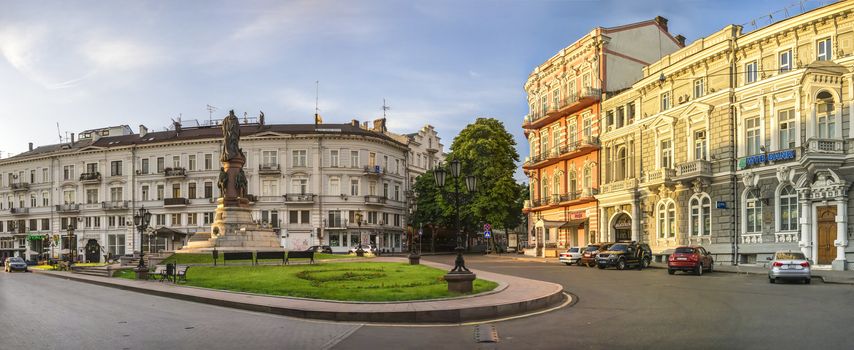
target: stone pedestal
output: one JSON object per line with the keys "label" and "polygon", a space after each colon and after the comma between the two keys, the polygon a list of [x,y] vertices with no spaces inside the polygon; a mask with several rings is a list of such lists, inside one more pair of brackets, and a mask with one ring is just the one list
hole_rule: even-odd
{"label": "stone pedestal", "polygon": [[408,257],[410,265],[419,265],[420,263],[420,255],[414,254],[412,254],[408,256]]}
{"label": "stone pedestal", "polygon": [[279,238],[273,229],[262,227],[252,221],[251,212],[248,202],[245,198],[238,199],[239,206],[225,206],[227,202],[220,198],[215,214],[215,220],[211,227],[211,232],[201,232],[193,235],[186,246],[176,253],[188,253],[211,252],[215,246],[219,251],[280,251],[282,247]]}
{"label": "stone pedestal", "polygon": [[137,280],[148,280],[149,276],[149,270],[146,268],[134,268],[136,275]]}
{"label": "stone pedestal", "polygon": [[443,276],[448,284],[448,292],[464,293],[468,293],[472,292],[473,288],[473,282],[477,276],[473,273],[469,272],[451,272]]}

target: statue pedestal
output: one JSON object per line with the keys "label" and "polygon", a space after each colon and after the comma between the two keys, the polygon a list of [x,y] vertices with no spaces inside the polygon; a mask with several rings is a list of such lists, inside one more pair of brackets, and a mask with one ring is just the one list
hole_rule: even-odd
{"label": "statue pedestal", "polygon": [[473,273],[469,272],[451,272],[444,275],[444,279],[448,282],[448,291],[452,292],[461,293],[468,293],[472,292],[473,288],[473,282],[477,276]]}
{"label": "statue pedestal", "polygon": [[223,199],[219,199],[219,204],[216,210],[215,220],[211,227],[211,232],[197,233],[191,237],[187,245],[176,252],[180,253],[188,253],[209,252],[215,247],[221,251],[281,251],[282,247],[278,236],[273,229],[260,227],[252,221],[251,210],[248,206],[248,201],[240,197],[239,202],[247,201],[236,207],[225,207]]}

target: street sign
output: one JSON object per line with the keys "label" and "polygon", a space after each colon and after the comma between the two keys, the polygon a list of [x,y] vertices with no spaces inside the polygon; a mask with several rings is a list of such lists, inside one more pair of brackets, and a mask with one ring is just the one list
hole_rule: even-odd
{"label": "street sign", "polygon": [[486,238],[490,238],[491,236],[491,231],[484,231],[484,237]]}
{"label": "street sign", "polygon": [[484,224],[484,231],[491,231],[491,225],[489,223],[485,223],[487,224]]}
{"label": "street sign", "polygon": [[419,229],[418,234],[420,236],[424,235],[423,234],[423,230],[421,229]]}

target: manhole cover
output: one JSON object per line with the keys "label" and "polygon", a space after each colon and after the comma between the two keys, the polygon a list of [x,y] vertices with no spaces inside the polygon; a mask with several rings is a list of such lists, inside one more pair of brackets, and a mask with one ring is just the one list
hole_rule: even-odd
{"label": "manhole cover", "polygon": [[482,324],[475,327],[475,338],[476,342],[481,343],[497,343],[499,339],[497,331],[494,325],[490,324]]}

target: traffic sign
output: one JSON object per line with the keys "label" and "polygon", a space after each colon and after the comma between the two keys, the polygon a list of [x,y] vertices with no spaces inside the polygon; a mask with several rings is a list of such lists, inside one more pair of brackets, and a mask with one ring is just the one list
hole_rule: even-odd
{"label": "traffic sign", "polygon": [[487,224],[484,224],[484,231],[491,231],[491,225],[489,223],[485,223]]}
{"label": "traffic sign", "polygon": [[486,238],[490,238],[491,236],[491,231],[484,231],[484,237]]}
{"label": "traffic sign", "polygon": [[421,229],[418,230],[418,235],[421,236],[423,235],[423,230]]}

